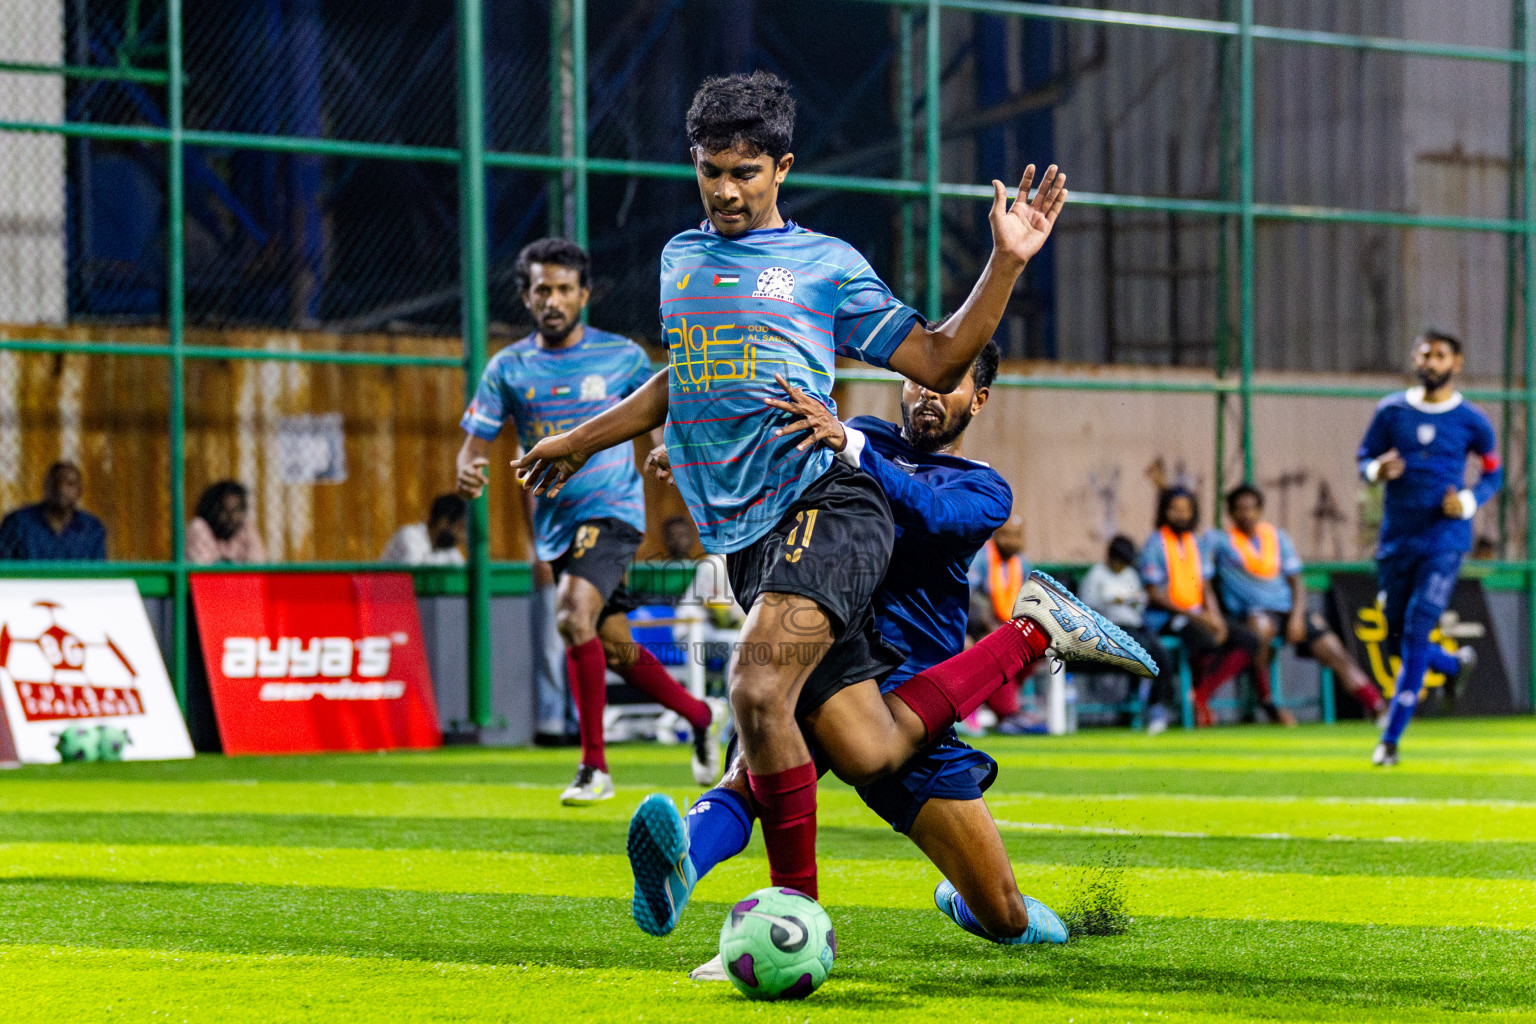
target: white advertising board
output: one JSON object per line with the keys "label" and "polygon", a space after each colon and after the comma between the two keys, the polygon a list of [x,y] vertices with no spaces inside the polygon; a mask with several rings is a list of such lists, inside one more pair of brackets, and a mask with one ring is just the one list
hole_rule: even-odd
{"label": "white advertising board", "polygon": [[140,595],[132,580],[0,580],[0,695],[18,755],[26,763],[60,762],[60,736],[78,726],[64,744],[84,735],[90,748],[99,736],[113,739],[107,759],[151,760],[193,757],[192,746]]}

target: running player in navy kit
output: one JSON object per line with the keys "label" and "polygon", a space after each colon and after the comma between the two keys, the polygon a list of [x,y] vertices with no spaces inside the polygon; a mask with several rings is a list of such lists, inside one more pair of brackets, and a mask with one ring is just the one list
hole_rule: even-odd
{"label": "running player in navy kit", "polygon": [[[562,794],[562,802],[577,807],[613,798],[614,790],[607,769],[603,734],[607,668],[612,668],[636,688],[689,721],[694,735],[694,779],[704,785],[719,775],[719,727],[724,715],[724,703],[707,704],[688,693],[647,649],[632,643],[626,613],[635,607],[622,582],[646,527],[642,483],[629,445],[602,452],[573,477],[559,497],[527,498],[538,570],[558,575],[557,626],[567,647],[567,676],[577,701],[582,754],[575,780]],[[583,325],[579,316],[589,297],[588,254],[569,240],[550,238],[531,243],[518,255],[517,270],[520,294],[536,325],[535,333],[495,354],[460,425],[467,434],[457,460],[459,492],[470,499],[484,490],[490,445],[508,421],[515,424],[522,449],[530,449],[542,437],[564,431],[608,409],[649,381],[650,357],[630,339]]]}
{"label": "running player in navy kit", "polygon": [[[956,388],[996,329],[1023,266],[1044,244],[1067,198],[1063,177],[1051,166],[1032,195],[1034,167],[1028,167],[1012,205],[1001,182],[994,181],[993,252],[969,297],[953,315],[934,325],[895,298],[862,257],[846,243],[784,221],[777,207],[778,189],[791,170],[794,102],[778,77],[760,72],[705,81],[687,115],[688,140],[706,221],[670,240],[661,257],[660,309],[672,365],[624,402],[568,433],[546,439],[518,462],[521,478],[536,492],[555,493],[591,456],[665,424],[673,474],[709,552],[725,554],[733,591],[748,614],[730,670],[730,698],[748,770],[748,785],[764,832],[773,883],[816,895],[815,834],[816,770],[797,723],[843,689],[887,675],[904,660],[875,630],[871,601],[889,560],[895,531],[886,497],[871,477],[842,463],[819,445],[802,451],[782,430],[790,415],[763,402],[781,394],[772,381],[781,376],[830,407],[836,353],[891,369],[941,394]],[[857,754],[881,774],[894,769],[964,716],[1008,674],[1047,652],[1103,660],[1131,671],[1150,672],[1143,652],[1047,577],[1025,583],[1040,617],[1020,617],[977,644],[976,657],[924,671],[858,713]]]}
{"label": "running player in navy kit", "polygon": [[[1452,388],[1453,377],[1464,367],[1460,340],[1442,332],[1428,331],[1417,339],[1412,362],[1421,385],[1382,399],[1357,453],[1360,472],[1366,481],[1386,483],[1377,555],[1378,574],[1389,634],[1401,640],[1401,665],[1388,719],[1371,760],[1380,767],[1398,763],[1398,742],[1414,714],[1427,668],[1453,679],[1465,667],[1470,648],[1459,658],[1429,641],[1451,597],[1464,553],[1471,548],[1473,514],[1498,491],[1504,479],[1493,428],[1487,417]],[[1468,456],[1479,458],[1481,474],[1472,489],[1464,485]]]}

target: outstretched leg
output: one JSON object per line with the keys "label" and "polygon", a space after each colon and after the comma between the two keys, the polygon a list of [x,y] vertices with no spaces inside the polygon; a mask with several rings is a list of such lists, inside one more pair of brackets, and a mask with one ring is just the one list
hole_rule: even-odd
{"label": "outstretched leg", "polygon": [[910,830],[909,836],[946,878],[934,895],[941,910],[965,930],[1002,944],[1061,943],[1067,940],[1067,932],[1059,917],[1045,905],[1020,893],[1002,838],[984,800],[929,799],[921,808]]}

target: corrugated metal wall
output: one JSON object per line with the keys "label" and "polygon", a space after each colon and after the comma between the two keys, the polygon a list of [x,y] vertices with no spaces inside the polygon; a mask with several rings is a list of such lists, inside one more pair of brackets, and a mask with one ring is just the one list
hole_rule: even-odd
{"label": "corrugated metal wall", "polygon": [[[1503,66],[1261,42],[1256,45],[1255,195],[1264,202],[1502,218],[1508,209],[1509,70]],[[1495,377],[1501,370],[1505,327],[1506,245],[1501,236],[1349,225],[1260,222],[1257,243],[1257,365],[1262,368],[1352,372],[1402,369],[1410,334],[1429,322],[1465,336],[1471,374]],[[1082,70],[1057,114],[1058,157],[1079,189],[1211,198],[1236,195],[1235,159],[1222,171],[1222,144],[1235,144],[1235,107],[1224,130],[1216,83],[1236,51],[1211,38],[1141,30],[1072,27],[1064,48]],[[1064,360],[1211,366],[1217,329],[1217,226],[1212,219],[1080,209],[1063,225],[1060,253],[1060,349]],[[1260,0],[1255,13],[1262,24],[1494,46],[1510,46],[1510,8],[1503,0],[1451,4],[1430,0],[1385,4]],[[1125,9],[1200,17],[1222,16],[1220,0],[1116,4]],[[1228,260],[1227,288],[1235,288],[1236,258]]]}

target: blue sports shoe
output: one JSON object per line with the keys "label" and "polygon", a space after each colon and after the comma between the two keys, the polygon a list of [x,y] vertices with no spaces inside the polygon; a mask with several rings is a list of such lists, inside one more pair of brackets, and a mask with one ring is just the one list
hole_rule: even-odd
{"label": "blue sports shoe", "polygon": [[627,850],[634,878],[632,914],[641,930],[653,936],[665,936],[674,929],[697,881],[697,873],[688,854],[688,841],[683,820],[671,799],[663,794],[652,794],[643,800],[632,817],[628,833]]}
{"label": "blue sports shoe", "polygon": [[999,938],[991,935],[982,928],[952,884],[945,878],[936,887],[934,899],[938,909],[964,930],[994,943],[1011,945],[1034,944],[1065,944],[1068,940],[1068,932],[1060,918],[1040,901],[1028,896],[1023,896],[1030,923],[1022,935],[1012,938]]}
{"label": "blue sports shoe", "polygon": [[1049,651],[1061,661],[1094,661],[1143,677],[1157,676],[1157,664],[1145,650],[1120,628],[1084,604],[1064,586],[1045,573],[1032,571],[1021,588],[1012,611],[1012,618],[1026,617],[1044,629],[1050,640]]}

